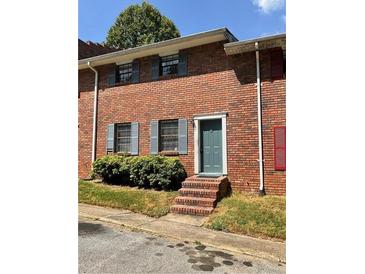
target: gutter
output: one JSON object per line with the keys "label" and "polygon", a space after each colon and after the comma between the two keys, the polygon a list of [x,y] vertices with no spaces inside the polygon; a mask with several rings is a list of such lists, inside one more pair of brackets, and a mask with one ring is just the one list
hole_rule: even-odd
{"label": "gutter", "polygon": [[261,107],[261,83],[260,72],[259,47],[259,43],[255,41],[256,64],[257,82],[257,100],[258,124],[258,128],[259,150],[259,160],[258,158],[259,166],[259,171],[260,179],[259,194],[261,195],[265,195],[264,182],[263,160],[262,139],[262,128]]}
{"label": "gutter", "polygon": [[98,96],[98,72],[95,68],[90,65],[90,62],[87,62],[88,67],[95,73],[94,93],[94,97],[93,116],[93,127],[92,146],[92,162],[94,162],[96,158],[96,143],[97,123],[97,116]]}

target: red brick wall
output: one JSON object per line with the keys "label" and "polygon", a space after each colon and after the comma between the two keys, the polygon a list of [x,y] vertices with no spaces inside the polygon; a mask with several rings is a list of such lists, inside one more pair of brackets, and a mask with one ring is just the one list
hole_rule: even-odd
{"label": "red brick wall", "polygon": [[[181,155],[180,158],[190,176],[194,173],[193,131],[192,121],[193,115],[227,111],[227,134],[228,174],[233,190],[240,190],[258,192],[259,183],[258,156],[256,69],[254,52],[231,56],[227,56],[223,48],[223,41],[206,45],[187,49],[189,77],[177,77],[156,81],[151,81],[151,56],[140,59],[141,83],[107,88],[107,74],[112,66],[108,65],[97,68],[100,74],[98,123],[97,138],[97,158],[106,154],[106,141],[107,125],[111,123],[124,122],[140,122],[139,145],[140,155],[149,154],[150,120],[158,120],[184,118],[189,119],[188,130],[188,155]],[[272,82],[270,78],[270,57],[269,52],[262,52],[261,56],[263,83],[263,125],[265,168],[265,185],[267,194],[285,194],[285,171],[275,171],[273,163],[273,126],[285,125],[285,80],[277,80]],[[83,177],[88,175],[91,163],[92,116],[93,100],[93,73],[89,70],[82,70],[79,74],[80,91],[79,108],[79,176]]]}

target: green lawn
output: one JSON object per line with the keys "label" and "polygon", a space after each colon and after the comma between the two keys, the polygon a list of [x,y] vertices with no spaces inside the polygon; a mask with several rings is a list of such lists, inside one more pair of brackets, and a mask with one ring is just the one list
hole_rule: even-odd
{"label": "green lawn", "polygon": [[129,187],[113,186],[100,183],[96,183],[88,181],[79,180],[79,202],[89,204],[124,209],[154,217],[159,217],[167,214],[170,207],[173,203],[174,198],[179,195],[177,191],[166,192],[162,191],[148,190]]}
{"label": "green lawn", "polygon": [[256,195],[237,192],[233,192],[232,196],[223,199],[218,205],[214,212],[209,218],[205,225],[208,228],[234,233],[264,238],[273,238],[282,240],[286,240],[286,201],[285,197],[279,196],[269,196],[269,195],[260,197]]}

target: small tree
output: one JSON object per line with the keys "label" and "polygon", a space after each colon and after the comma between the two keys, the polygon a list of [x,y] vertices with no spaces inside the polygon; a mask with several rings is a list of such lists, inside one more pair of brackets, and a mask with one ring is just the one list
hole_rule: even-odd
{"label": "small tree", "polygon": [[120,14],[117,18],[114,24],[109,30],[106,39],[106,44],[107,46],[119,49],[125,49],[152,43],[166,40],[178,37],[180,37],[179,31],[173,22],[165,16],[161,15],[158,9],[157,9],[148,3],[144,2],[140,5],[136,4],[130,6],[122,12]]}

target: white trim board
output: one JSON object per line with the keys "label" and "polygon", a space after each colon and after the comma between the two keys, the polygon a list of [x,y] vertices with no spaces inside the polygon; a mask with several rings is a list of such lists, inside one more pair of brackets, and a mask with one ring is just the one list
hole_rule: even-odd
{"label": "white trim board", "polygon": [[227,113],[226,112],[222,113],[217,113],[197,115],[193,117],[194,123],[194,174],[200,174],[201,167],[200,158],[200,121],[203,120],[221,119],[222,123],[222,175],[228,175],[227,168],[227,120],[226,122],[227,117]]}

